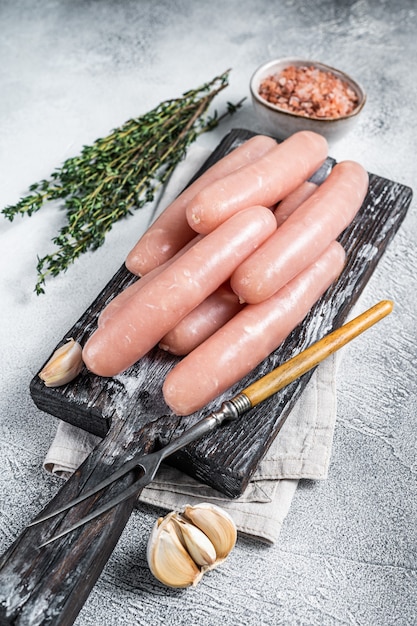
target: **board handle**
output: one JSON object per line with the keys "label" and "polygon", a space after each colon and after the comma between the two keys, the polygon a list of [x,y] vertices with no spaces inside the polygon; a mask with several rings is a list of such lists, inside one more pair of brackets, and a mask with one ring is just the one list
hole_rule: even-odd
{"label": "board handle", "polygon": [[[4,554],[0,556],[0,626],[72,626],[111,554],[131,514],[137,499],[137,494],[75,532],[45,547],[39,547],[50,536],[87,513],[96,505],[96,497],[37,526],[26,527]],[[136,430],[137,436],[134,442],[129,441],[123,428],[126,424],[115,417],[107,437],[103,439],[47,505],[43,512],[54,510],[104,478],[124,461],[124,456],[130,449],[147,453],[158,436],[172,426],[167,420],[162,418],[140,429],[131,423],[131,428]],[[115,484],[103,489],[101,496],[107,498],[130,485],[137,476],[132,471]]]}

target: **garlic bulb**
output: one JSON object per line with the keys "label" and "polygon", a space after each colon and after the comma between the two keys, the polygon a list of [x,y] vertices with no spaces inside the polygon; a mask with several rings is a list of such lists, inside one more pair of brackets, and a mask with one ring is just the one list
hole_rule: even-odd
{"label": "garlic bulb", "polygon": [[182,588],[196,585],[201,579],[205,572],[214,568],[224,560],[233,548],[236,542],[237,534],[236,527],[232,518],[223,509],[211,504],[204,503],[193,506],[187,505],[183,512],[171,512],[164,517],[157,520],[148,540],[147,554],[148,564],[153,575],[161,582],[168,586]]}
{"label": "garlic bulb", "polygon": [[44,382],[47,387],[55,387],[66,384],[75,378],[80,372],[83,366],[82,355],[82,347],[73,338],[69,338],[66,343],[56,350],[39,374],[39,376]]}

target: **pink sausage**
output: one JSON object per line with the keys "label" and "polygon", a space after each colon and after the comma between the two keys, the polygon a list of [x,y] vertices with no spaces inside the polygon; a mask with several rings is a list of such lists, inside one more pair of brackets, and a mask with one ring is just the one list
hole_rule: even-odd
{"label": "pink sausage", "polygon": [[277,230],[274,235],[235,271],[231,279],[231,287],[243,302],[256,303],[267,299],[319,256],[328,246],[351,222],[362,204],[368,188],[368,174],[362,166],[352,161],[345,161],[336,165],[329,176],[320,186]]}
{"label": "pink sausage", "polygon": [[198,232],[205,234],[210,232],[231,215],[242,209],[256,204],[271,207],[310,177],[324,161],[327,155],[327,141],[320,135],[307,131],[301,131],[291,136],[255,161],[208,185],[194,196],[186,209],[186,216],[191,227]]}
{"label": "pink sausage", "polygon": [[183,247],[195,235],[195,231],[188,224],[185,213],[186,207],[195,194],[212,182],[247,164],[256,160],[277,145],[276,141],[270,137],[259,135],[250,139],[217,162],[206,171],[174,200],[155,221],[144,234],[128,255],[125,262],[128,269],[134,274],[143,275],[167,260]]}
{"label": "pink sausage", "polygon": [[[228,283],[227,285],[223,285],[190,313],[160,341],[159,347],[175,355],[184,355],[189,353],[209,337],[240,310],[243,305]],[[280,202],[274,212],[278,227],[289,217],[302,202],[312,195],[317,188],[316,184],[306,181],[298,187]],[[156,270],[151,271],[152,275]]]}
{"label": "pink sausage", "polygon": [[177,415],[187,415],[202,408],[209,402],[224,392],[246,375],[283,342],[288,335],[304,318],[314,304],[341,272],[346,258],[343,249],[338,242],[333,242],[320,258],[267,301],[246,307],[211,337],[179,362],[168,374],[163,385],[163,393],[166,402]]}
{"label": "pink sausage", "polygon": [[100,314],[98,320],[98,326],[101,327],[105,325],[108,320],[113,316],[115,312],[125,305],[132,295],[136,294],[141,289],[151,280],[165,269],[198,241],[203,237],[201,235],[197,235],[176,254],[166,262],[150,271],[138,280],[124,289],[123,291],[113,298]]}
{"label": "pink sausage", "polygon": [[330,173],[336,162],[333,158],[328,157],[321,167],[308,179],[291,192],[273,208],[278,227],[306,200],[312,195],[319,185],[323,183]]}
{"label": "pink sausage", "polygon": [[[177,355],[187,354],[209,336],[210,321],[213,321],[213,332],[219,327],[220,319],[227,321],[229,309],[231,318],[241,306],[236,295],[230,288],[220,287],[220,294],[213,294],[209,298],[209,302],[203,303],[186,317],[176,328],[171,331],[167,337],[163,338],[161,348]],[[102,326],[112,316],[116,309],[124,305],[128,298],[139,290],[151,279],[159,273],[199,239],[202,235],[197,235],[170,259],[146,273],[142,278],[126,288],[111,301],[100,314],[98,320],[98,325]],[[310,197],[317,187],[313,182],[305,181],[280,202],[274,212],[278,227],[288,218],[303,201]],[[212,311],[209,305],[213,307]]]}
{"label": "pink sausage", "polygon": [[203,238],[125,302],[124,306],[116,311],[103,327],[97,329],[88,340],[83,349],[83,359],[88,369],[101,376],[113,376],[123,371],[134,363],[160,341],[162,337],[224,282],[225,282],[238,265],[276,230],[276,222],[271,210],[258,206],[245,210],[234,216],[209,235]]}
{"label": "pink sausage", "polygon": [[317,185],[309,181],[305,181],[294,190],[287,195],[277,206],[274,210],[274,214],[277,221],[278,228],[293,212],[306,200],[312,195],[317,188]]}
{"label": "pink sausage", "polygon": [[230,287],[229,283],[224,283],[214,292],[184,318],[170,331],[162,338],[159,347],[175,355],[184,355],[190,352],[204,341],[234,316],[237,312],[241,310],[243,305],[239,303],[239,299]]}
{"label": "pink sausage", "polygon": [[[160,347],[169,352],[176,355],[183,355],[187,354],[197,347],[237,313],[244,306],[232,290],[229,283],[222,286],[189,314],[161,340]],[[317,184],[310,181],[305,181],[279,203],[274,212],[278,227],[307,199],[312,195],[317,188]]]}

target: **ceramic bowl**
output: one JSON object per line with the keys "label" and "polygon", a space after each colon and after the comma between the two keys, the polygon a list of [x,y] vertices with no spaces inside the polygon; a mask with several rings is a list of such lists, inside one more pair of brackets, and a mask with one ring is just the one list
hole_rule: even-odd
{"label": "ceramic bowl", "polygon": [[[282,140],[294,133],[303,130],[310,130],[321,134],[330,142],[338,140],[353,128],[366,102],[366,94],[361,85],[344,72],[322,63],[298,58],[283,58],[269,61],[258,67],[251,77],[250,88],[252,102],[263,132],[270,134],[277,138]],[[325,72],[329,72],[349,85],[354,91],[358,98],[358,105],[348,114],[338,118],[324,117],[308,117],[293,113],[267,101],[259,93],[259,88],[263,80],[271,75],[278,74],[288,66],[301,66],[314,67]]]}

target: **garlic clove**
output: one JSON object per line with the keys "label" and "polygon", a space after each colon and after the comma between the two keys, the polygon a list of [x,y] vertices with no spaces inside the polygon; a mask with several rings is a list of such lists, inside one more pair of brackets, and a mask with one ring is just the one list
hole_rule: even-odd
{"label": "garlic clove", "polygon": [[187,505],[182,513],[173,511],[158,519],[152,530],[148,541],[147,554],[148,564],[154,576],[167,586],[176,587],[184,587],[195,586],[206,572],[218,566],[228,555],[234,546],[237,538],[237,531],[233,520],[228,513],[215,505],[204,503],[193,506]]}
{"label": "garlic clove", "polygon": [[184,510],[183,514],[185,519],[190,521],[208,537],[215,548],[217,556],[217,560],[224,560],[234,547],[237,539],[237,531],[235,523],[229,514],[224,510],[211,503],[203,503],[193,506],[187,505]]}
{"label": "garlic clove", "polygon": [[184,544],[189,554],[195,563],[200,567],[211,566],[216,560],[217,556],[215,548],[207,536],[197,527],[187,522],[179,516],[173,516],[173,521],[180,533]]}
{"label": "garlic clove", "polygon": [[179,537],[171,517],[176,513],[171,513],[164,518],[160,518],[155,524],[148,542],[147,558],[150,569],[153,575],[161,582],[170,587],[182,588],[194,585],[199,581],[203,573],[192,559],[183,545]]}
{"label": "garlic clove", "polygon": [[81,371],[83,366],[82,355],[82,347],[73,338],[69,338],[66,343],[56,350],[39,374],[39,376],[44,382],[46,387],[55,387],[63,385],[73,380]]}

